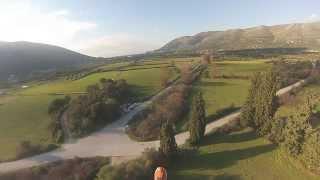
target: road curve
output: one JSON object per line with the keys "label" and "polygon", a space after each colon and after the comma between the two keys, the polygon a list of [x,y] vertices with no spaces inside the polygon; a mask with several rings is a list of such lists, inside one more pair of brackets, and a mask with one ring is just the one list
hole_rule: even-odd
{"label": "road curve", "polygon": [[[11,162],[0,163],[0,173],[4,173],[21,169],[27,168],[61,160],[70,159],[76,157],[92,157],[97,156],[120,157],[137,157],[147,148],[159,148],[159,141],[145,142],[135,142],[128,137],[125,132],[125,126],[132,118],[136,114],[152,103],[152,101],[171,89],[169,86],[151,99],[145,102],[129,113],[123,116],[117,121],[107,126],[101,130],[92,134],[89,136],[64,144],[58,149],[53,151]],[[238,111],[206,125],[206,134],[213,130],[226,124],[240,116],[240,112]],[[282,89],[277,92],[277,95],[282,95],[292,90],[305,84],[306,80],[301,80],[301,81]],[[176,140],[178,145],[185,143],[189,136],[188,131],[180,134],[176,135]]]}

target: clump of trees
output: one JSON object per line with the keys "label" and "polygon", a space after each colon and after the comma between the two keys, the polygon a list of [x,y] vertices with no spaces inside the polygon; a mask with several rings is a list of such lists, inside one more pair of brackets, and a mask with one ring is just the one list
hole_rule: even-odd
{"label": "clump of trees", "polygon": [[[87,94],[78,96],[78,97],[71,99],[67,97],[64,99],[58,99],[52,102],[49,107],[49,112],[52,116],[53,122],[51,126],[52,133],[56,136],[56,139],[60,139],[62,128],[63,124],[69,131],[73,137],[78,137],[88,133],[94,130],[101,125],[114,121],[121,113],[121,105],[125,104],[131,101],[134,97],[130,87],[125,80],[118,80],[106,79],[102,78],[98,84],[88,86],[86,90]],[[62,114],[66,116],[64,124],[62,123],[61,118]]]}
{"label": "clump of trees", "polygon": [[276,73],[272,70],[262,73],[257,73],[252,77],[251,85],[247,99],[242,109],[241,120],[241,124],[245,126],[250,126],[254,128],[258,133],[263,136],[269,134],[271,131],[272,125],[275,121],[274,120],[274,115],[278,107],[278,99],[276,95],[277,90],[279,89],[279,85],[278,80]]}
{"label": "clump of trees", "polygon": [[191,112],[191,116],[189,124],[190,139],[189,140],[190,144],[194,145],[199,144],[199,143],[204,136],[205,132],[206,122],[205,107],[205,103],[201,92],[200,92],[194,96],[192,103]]}
{"label": "clump of trees", "polygon": [[304,104],[299,106],[294,114],[288,117],[274,117],[278,105],[276,93],[279,86],[278,79],[274,70],[272,70],[266,73],[258,73],[252,78],[248,96],[245,105],[243,106],[240,121],[241,125],[253,127],[260,135],[265,136],[274,143],[282,146],[288,153],[292,157],[300,160],[308,168],[319,174],[320,174],[320,153],[319,149],[320,145],[320,133],[319,129],[313,129],[311,120],[314,118],[313,110],[314,106],[311,100],[311,96],[307,98]]}
{"label": "clump of trees", "polygon": [[278,74],[280,85],[281,87],[285,87],[298,81],[299,80],[307,78],[311,73],[312,71],[312,63],[307,61],[285,62],[287,61],[280,60],[273,62],[274,71]]}
{"label": "clump of trees", "polygon": [[184,115],[188,108],[186,100],[190,90],[190,87],[182,84],[176,85],[169,91],[160,98],[154,102],[150,109],[146,111],[141,114],[139,114],[132,119],[137,119],[137,121],[133,120],[134,121],[130,124],[130,128],[128,131],[129,135],[139,140],[143,141],[154,140],[159,138],[161,123],[163,120],[168,121],[173,124],[177,122]]}

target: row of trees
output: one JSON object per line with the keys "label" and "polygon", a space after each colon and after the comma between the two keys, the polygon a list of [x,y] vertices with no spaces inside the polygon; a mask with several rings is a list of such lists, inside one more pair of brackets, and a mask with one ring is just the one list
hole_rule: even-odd
{"label": "row of trees", "polygon": [[240,122],[242,126],[249,126],[255,129],[260,136],[265,136],[274,143],[280,145],[285,148],[289,155],[300,160],[309,168],[320,173],[320,153],[319,149],[320,147],[320,131],[312,128],[311,121],[313,114],[312,110],[313,106],[309,97],[303,105],[297,105],[300,107],[296,112],[296,113],[288,117],[275,117],[275,113],[279,105],[276,93],[279,88],[280,82],[274,70],[270,70],[269,72],[255,74],[252,79],[248,97],[245,104],[242,109]]}
{"label": "row of trees", "polygon": [[[201,91],[193,97],[192,110],[192,115],[189,121],[189,135],[190,133],[189,141],[190,145],[198,145],[204,137],[206,124],[205,105],[202,95]],[[159,152],[169,159],[173,156],[178,152],[177,147],[177,145],[175,139],[173,125],[170,121],[165,121],[161,123],[160,138],[160,145]]]}
{"label": "row of trees", "polygon": [[268,71],[269,72],[256,73],[253,77],[251,82],[251,86],[249,90],[249,94],[244,105],[242,109],[241,120],[241,124],[244,126],[251,126],[257,130],[258,134],[263,135],[267,135],[271,130],[272,125],[274,122],[274,115],[278,107],[278,98],[276,95],[276,93],[279,88],[279,80],[276,73],[272,70]]}

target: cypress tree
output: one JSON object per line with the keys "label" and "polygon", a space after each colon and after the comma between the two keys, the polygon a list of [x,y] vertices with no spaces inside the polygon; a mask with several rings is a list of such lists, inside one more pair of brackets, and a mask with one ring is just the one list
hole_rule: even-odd
{"label": "cypress tree", "polygon": [[170,124],[168,120],[167,122],[163,122],[161,123],[160,138],[160,145],[159,150],[165,157],[169,158],[173,156],[177,151],[177,145],[175,139],[174,132],[171,122]]}
{"label": "cypress tree", "polygon": [[249,126],[255,128],[257,132],[261,135],[268,135],[271,131],[272,125],[275,121],[274,119],[274,115],[278,107],[278,99],[276,93],[279,87],[279,82],[275,72],[272,68],[270,71],[262,73],[256,73],[253,77],[251,81],[251,86],[249,90],[249,94],[245,103],[242,109],[241,116],[241,125],[245,126]]}
{"label": "cypress tree", "polygon": [[203,137],[204,137],[206,124],[205,111],[205,103],[203,99],[202,94],[200,91],[198,94],[194,96],[192,104],[192,114],[189,124],[190,140],[190,144],[194,144],[192,145],[198,144]]}
{"label": "cypress tree", "polygon": [[251,79],[251,86],[249,90],[249,94],[248,95],[245,103],[241,110],[241,113],[240,122],[243,127],[250,126],[254,126],[255,112],[256,95],[257,91],[258,90],[260,85],[261,73],[255,73],[253,77]]}
{"label": "cypress tree", "polygon": [[278,98],[276,95],[276,93],[279,87],[278,79],[276,74],[273,70],[273,69],[268,72],[264,73],[261,77],[259,88],[257,88],[257,91],[255,96],[256,100],[255,105],[255,119],[254,117],[255,126],[257,130],[260,135],[267,135],[271,130],[272,124],[274,121],[274,115],[278,107]]}

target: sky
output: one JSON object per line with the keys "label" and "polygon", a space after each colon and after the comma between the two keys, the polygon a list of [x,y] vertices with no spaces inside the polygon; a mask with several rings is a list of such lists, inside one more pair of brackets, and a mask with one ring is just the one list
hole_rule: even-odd
{"label": "sky", "polygon": [[243,28],[262,25],[270,25],[303,22],[311,22],[320,20],[320,0],[315,0],[0,0],[0,41],[26,41],[50,44],[64,47],[87,55],[107,57],[140,53],[160,48],[164,44],[177,37],[196,34],[205,31],[223,30],[233,28]]}

